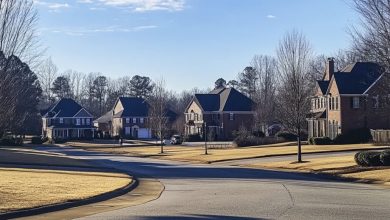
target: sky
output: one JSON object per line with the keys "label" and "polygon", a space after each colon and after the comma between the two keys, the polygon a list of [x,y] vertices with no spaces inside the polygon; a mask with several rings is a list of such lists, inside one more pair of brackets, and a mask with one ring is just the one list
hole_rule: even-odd
{"label": "sky", "polygon": [[280,40],[286,32],[294,30],[301,31],[311,43],[314,52],[331,56],[340,49],[348,48],[350,40],[348,33],[348,27],[357,22],[358,18],[348,0],[68,0],[34,0],[39,13],[39,30],[42,44],[47,48],[46,56],[50,56],[61,72],[71,69],[85,73],[99,72],[112,78],[124,76],[143,75],[148,76],[155,80],[163,78],[168,88],[177,91],[196,87],[202,89],[212,87],[216,79],[221,77],[228,81],[237,77],[237,73],[242,71],[256,54],[275,55],[275,50]]}

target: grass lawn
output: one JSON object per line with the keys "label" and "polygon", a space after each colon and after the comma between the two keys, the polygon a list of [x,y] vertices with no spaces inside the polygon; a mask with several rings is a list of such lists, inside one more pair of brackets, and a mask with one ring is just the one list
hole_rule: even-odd
{"label": "grass lawn", "polygon": [[303,163],[297,163],[289,161],[275,162],[270,162],[248,165],[249,167],[256,168],[284,169],[293,170],[303,172],[318,172],[330,174],[342,177],[351,178],[363,181],[364,182],[375,182],[384,184],[390,186],[390,168],[386,167],[372,168],[361,167],[357,166],[354,160],[354,155],[352,154],[349,156],[339,156],[318,158],[312,159]]}
{"label": "grass lawn", "polygon": [[91,172],[60,171],[32,169],[10,168],[0,168],[0,213],[29,208],[37,207],[88,198],[120,188],[125,186],[131,182],[131,177],[124,174],[111,173]]}
{"label": "grass lawn", "polygon": [[[280,144],[238,148],[222,149],[209,149],[209,155],[204,155],[204,150],[203,146],[165,146],[164,148],[165,154],[160,154],[160,146],[134,147],[120,147],[116,147],[101,145],[97,147],[96,145],[91,145],[72,143],[72,146],[79,147],[89,150],[128,155],[132,156],[149,157],[161,159],[196,162],[203,163],[209,163],[221,161],[252,158],[272,156],[283,155],[291,155],[297,152],[297,146],[291,146],[291,143]],[[356,144],[352,145],[323,145],[319,146],[307,145],[302,146],[303,153],[310,153],[327,152],[366,149],[375,149],[380,147],[369,144]]]}

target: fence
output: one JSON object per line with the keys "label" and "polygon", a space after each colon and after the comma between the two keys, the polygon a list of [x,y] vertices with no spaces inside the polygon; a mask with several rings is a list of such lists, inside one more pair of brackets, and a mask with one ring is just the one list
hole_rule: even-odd
{"label": "fence", "polygon": [[390,144],[390,130],[371,130],[371,133],[373,140],[374,143],[386,144]]}

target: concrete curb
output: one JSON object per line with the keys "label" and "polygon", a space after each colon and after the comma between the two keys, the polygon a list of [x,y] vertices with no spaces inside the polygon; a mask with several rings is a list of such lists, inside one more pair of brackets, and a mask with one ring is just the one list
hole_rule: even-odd
{"label": "concrete curb", "polygon": [[[203,163],[210,164],[222,162],[246,160],[251,159],[255,159],[273,157],[292,156],[297,155],[297,153],[293,153],[283,154],[282,153],[280,154],[264,155],[260,156],[249,157],[237,159],[223,159],[219,160],[209,161]],[[344,152],[365,151],[366,150],[383,150],[389,147],[387,147],[386,145],[386,147],[370,148],[352,149],[336,151],[332,151],[316,152],[302,152],[302,155],[321,154]]]}
{"label": "concrete curb", "polygon": [[[0,219],[8,219],[24,217],[42,214],[52,212],[58,211],[62,210],[90,204],[100,202],[111,199],[126,194],[134,189],[138,186],[139,182],[137,178],[133,176],[133,181],[129,184],[123,187],[110,192],[108,192],[92,197],[82,200],[68,202],[57,204],[44,206],[35,208],[19,210],[18,211],[8,212],[0,215]],[[129,173],[125,173],[129,175]],[[125,172],[120,172],[123,173]]]}

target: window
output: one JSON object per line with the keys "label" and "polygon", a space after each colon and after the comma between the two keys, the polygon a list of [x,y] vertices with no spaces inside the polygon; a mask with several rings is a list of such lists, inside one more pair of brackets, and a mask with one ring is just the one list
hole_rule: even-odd
{"label": "window", "polygon": [[137,123],[137,118],[133,118],[133,122],[134,124]]}
{"label": "window", "polygon": [[130,122],[130,118],[126,118],[126,123],[129,124]]}
{"label": "window", "polygon": [[374,108],[378,108],[379,106],[379,95],[372,97],[372,107]]}
{"label": "window", "polygon": [[144,118],[140,118],[140,123],[143,124],[144,122]]}
{"label": "window", "polygon": [[63,118],[59,118],[59,123],[61,124],[65,123],[64,122]]}
{"label": "window", "polygon": [[76,120],[76,125],[80,125],[80,119],[78,117]]}
{"label": "window", "polygon": [[83,119],[85,118],[81,119],[81,124],[84,125],[85,125],[85,119]]}
{"label": "window", "polygon": [[335,106],[336,110],[339,110],[339,99],[337,96],[335,101],[336,107]]}
{"label": "window", "polygon": [[234,119],[234,113],[230,113],[229,117],[230,121],[233,121]]}
{"label": "window", "polygon": [[90,119],[88,117],[86,120],[86,125],[90,125]]}
{"label": "window", "polygon": [[352,108],[356,109],[360,108],[360,98],[358,97],[352,97]]}

